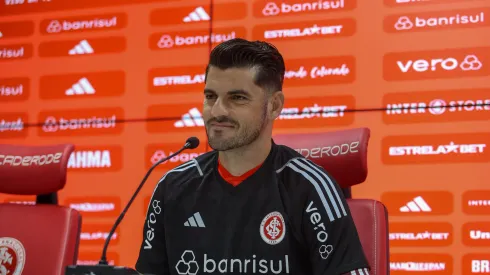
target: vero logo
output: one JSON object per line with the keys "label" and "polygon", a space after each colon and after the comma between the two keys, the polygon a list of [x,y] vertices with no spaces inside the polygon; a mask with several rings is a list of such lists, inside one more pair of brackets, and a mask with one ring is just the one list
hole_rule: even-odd
{"label": "vero logo", "polygon": [[490,75],[490,47],[483,47],[479,48],[454,49],[437,51],[411,52],[403,53],[390,53],[384,56],[383,67],[383,73],[385,80],[391,81],[402,80],[412,80],[465,77],[474,76],[483,76]]}

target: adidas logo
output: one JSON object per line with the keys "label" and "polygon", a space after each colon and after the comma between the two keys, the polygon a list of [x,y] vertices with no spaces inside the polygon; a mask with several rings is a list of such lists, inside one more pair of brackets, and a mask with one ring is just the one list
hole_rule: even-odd
{"label": "adidas logo", "polygon": [[174,126],[178,128],[187,127],[193,127],[204,126],[204,121],[201,114],[197,108],[193,108],[187,113],[183,115],[181,120],[174,122]]}
{"label": "adidas logo", "polygon": [[205,228],[205,226],[201,216],[199,212],[196,212],[189,218],[188,219],[184,224],[184,226],[189,227],[196,227]]}
{"label": "adidas logo", "polygon": [[182,20],[185,22],[190,22],[205,21],[209,21],[210,19],[210,17],[203,7],[198,7],[187,16]]}
{"label": "adidas logo", "polygon": [[400,210],[402,212],[431,212],[432,210],[425,200],[420,196],[418,196],[411,201],[406,204],[406,205],[401,207]]}
{"label": "adidas logo", "polygon": [[87,40],[82,40],[82,41],[78,43],[75,47],[70,50],[69,51],[69,55],[91,54],[95,52],[94,51],[92,47],[88,42]]}
{"label": "adidas logo", "polygon": [[70,88],[65,91],[65,95],[70,96],[75,95],[94,94],[95,94],[95,90],[87,78],[82,78],[75,84]]}

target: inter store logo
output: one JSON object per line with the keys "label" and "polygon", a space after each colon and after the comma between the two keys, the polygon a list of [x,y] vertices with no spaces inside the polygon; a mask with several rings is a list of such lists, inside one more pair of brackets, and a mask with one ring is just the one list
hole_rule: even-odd
{"label": "inter store logo", "polygon": [[490,133],[453,133],[455,134],[424,135],[389,136],[384,138],[382,142],[381,154],[383,163],[391,165],[412,164],[456,163],[478,163],[490,161],[490,152],[488,145],[490,138]]}
{"label": "inter store logo", "polygon": [[152,34],[149,39],[149,46],[151,50],[157,50],[183,48],[193,48],[197,47],[208,46],[210,42],[214,45],[236,38],[245,38],[246,34],[246,29],[243,27],[238,27],[224,28],[217,28],[213,29],[213,33],[209,35],[209,28],[205,28],[197,30],[157,33]]}
{"label": "inter store logo", "polygon": [[[181,7],[155,9],[150,14],[150,24],[156,26],[164,26],[182,24],[197,24],[209,21],[211,12],[207,3],[203,5],[197,5]],[[214,3],[212,14],[214,23],[227,21],[244,19],[247,15],[247,3],[243,2],[233,2],[229,3]]]}
{"label": "inter store logo", "polygon": [[254,3],[253,8],[253,15],[258,18],[269,17],[275,17],[300,14],[315,14],[328,13],[338,11],[346,11],[355,9],[357,5],[357,0],[329,0],[317,1],[313,0],[309,1],[289,0],[281,1],[259,0]]}
{"label": "inter store logo", "polygon": [[490,215],[490,190],[470,190],[463,193],[462,200],[462,209],[465,214],[474,215]]}
{"label": "inter store logo", "polygon": [[80,212],[84,218],[95,218],[99,217],[104,218],[111,217],[109,218],[116,217],[120,214],[121,210],[121,200],[119,197],[113,196],[101,197],[70,197],[64,200],[64,205],[76,210]]}
{"label": "inter store logo", "polygon": [[483,27],[490,26],[490,22],[488,19],[490,15],[490,8],[477,8],[473,9],[466,9],[446,11],[437,11],[416,13],[393,15],[386,17],[383,24],[384,30],[389,33],[422,31],[439,30]]}
{"label": "inter store logo", "polygon": [[40,136],[69,136],[74,135],[79,136],[102,135],[116,135],[121,133],[124,128],[124,123],[118,122],[123,119],[124,111],[121,107],[111,108],[107,108],[81,109],[77,109],[50,111],[43,111],[38,116],[38,121],[43,125],[37,129]]}
{"label": "inter store logo", "polygon": [[481,89],[472,89],[450,90],[392,93],[386,94],[383,98],[383,106],[386,106],[386,110],[383,114],[383,121],[387,124],[401,124],[416,123],[435,122],[439,123],[444,122],[482,120],[490,120],[490,88],[483,88]]}
{"label": "inter store logo", "polygon": [[38,51],[40,57],[44,57],[48,58],[55,57],[78,56],[97,55],[101,54],[120,53],[126,50],[126,41],[125,37],[117,36],[108,36],[104,37],[81,39],[61,40],[44,42],[40,43]]}
{"label": "inter store logo", "polygon": [[252,33],[253,39],[260,40],[265,40],[273,42],[280,41],[288,41],[302,39],[313,39],[335,37],[345,37],[352,36],[356,31],[356,23],[355,19],[349,18],[345,18],[343,19],[334,19],[283,23],[260,25],[254,27]]}
{"label": "inter store logo", "polygon": [[29,98],[30,94],[30,79],[26,77],[17,77],[13,78],[0,78],[0,103],[7,102],[21,101],[25,101]]}
{"label": "inter store logo", "polygon": [[58,18],[54,18],[42,20],[40,24],[40,30],[41,34],[48,35],[67,33],[102,31],[122,29],[126,27],[127,23],[127,14],[123,13],[108,13],[106,14],[101,14],[77,16]]}
{"label": "inter store logo", "polygon": [[312,128],[334,127],[351,125],[354,121],[354,114],[351,110],[355,110],[355,97],[348,95],[344,96],[315,97],[303,98],[292,98],[286,101],[285,105],[280,115],[275,121],[275,129]]}
{"label": "inter store logo", "polygon": [[452,78],[483,76],[490,75],[490,47],[479,47],[475,48],[469,48],[451,49],[427,51],[391,53],[386,54],[383,59],[383,76],[385,80],[390,81],[417,80],[429,79]]}
{"label": "inter store logo", "polygon": [[[77,264],[78,265],[98,265],[98,264],[100,260],[101,253],[99,252],[80,251],[78,255]],[[109,265],[115,266],[119,265],[119,254],[116,252],[107,252],[107,260]]]}
{"label": "inter store logo", "polygon": [[148,79],[149,93],[153,94],[166,93],[164,94],[177,93],[184,93],[197,92],[202,93],[204,86],[206,64],[201,66],[174,67],[166,68],[156,68],[149,71]]}
{"label": "inter store logo", "polygon": [[411,222],[407,223],[399,222],[392,222],[389,226],[390,233],[389,234],[390,246],[397,247],[406,247],[410,246],[415,247],[425,246],[432,247],[448,246],[452,244],[453,240],[453,228],[451,224],[443,222],[425,223],[419,223]]}
{"label": "inter store logo", "polygon": [[486,274],[490,274],[490,253],[471,253],[463,256],[462,261],[462,275]]}
{"label": "inter store logo", "polygon": [[290,60],[286,61],[286,66],[287,66],[284,79],[284,86],[287,87],[310,86],[336,84],[345,84],[354,82],[356,78],[356,60],[354,56],[335,56],[331,57],[320,57]]}
{"label": "inter store logo", "polygon": [[9,45],[1,45],[0,48],[0,62],[3,61],[19,60],[28,59],[32,57],[33,55],[33,45],[31,44],[11,44]]}
{"label": "inter store logo", "polygon": [[51,100],[52,99],[78,99],[87,97],[92,98],[99,98],[119,96],[123,95],[125,92],[125,71],[100,71],[98,72],[91,72],[57,75],[49,75],[41,76],[40,80],[39,95],[41,99]]}
{"label": "inter store logo", "polygon": [[33,35],[34,31],[34,22],[32,21],[15,21],[11,22],[0,22],[0,38],[4,39],[9,38],[27,37]]}
{"label": "inter store logo", "polygon": [[28,120],[28,113],[0,113],[0,138],[22,138],[27,136],[27,131],[26,124]]}
{"label": "inter store logo", "polygon": [[445,191],[418,191],[416,192],[386,192],[381,195],[381,200],[387,208],[391,216],[422,216],[445,215],[452,214],[454,207],[454,199],[452,193]]}
{"label": "inter store logo", "polygon": [[[107,238],[112,227],[112,224],[100,224],[82,223],[80,238],[80,245],[95,245],[99,246],[104,244],[106,238]],[[118,244],[121,236],[118,228],[111,238],[111,244]]]}
{"label": "inter store logo", "polygon": [[[149,169],[153,165],[162,159],[168,157],[173,154],[181,148],[183,144],[175,143],[164,143],[160,144],[150,144],[146,147],[145,152],[145,157],[146,169]],[[185,151],[162,163],[154,169],[161,170],[169,170],[175,168],[175,167],[191,160],[205,153],[206,153],[206,147],[203,143],[199,147],[191,151]]]}
{"label": "inter store logo", "polygon": [[97,171],[112,172],[121,170],[123,159],[123,150],[121,146],[112,145],[102,146],[83,146],[77,145],[74,152],[70,156],[67,166],[70,172],[92,172]]}
{"label": "inter store logo", "polygon": [[463,242],[466,246],[483,247],[490,247],[490,222],[468,222],[463,225],[462,230],[462,238]]}
{"label": "inter store logo", "polygon": [[438,254],[420,253],[412,254],[392,253],[390,256],[390,274],[397,275],[410,275],[422,273],[424,274],[445,275],[453,275],[453,259],[451,255],[445,254]]}
{"label": "inter store logo", "polygon": [[406,7],[414,5],[436,4],[450,3],[463,2],[468,2],[472,0],[384,0],[384,4],[391,7],[398,7],[398,6],[402,7]]}

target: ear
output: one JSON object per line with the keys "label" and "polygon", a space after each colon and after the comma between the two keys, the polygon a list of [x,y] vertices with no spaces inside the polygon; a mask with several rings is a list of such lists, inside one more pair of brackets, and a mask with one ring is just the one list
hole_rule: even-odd
{"label": "ear", "polygon": [[271,119],[274,120],[281,114],[284,104],[284,95],[282,91],[276,91],[271,97],[270,104],[271,102],[271,109],[270,111]]}

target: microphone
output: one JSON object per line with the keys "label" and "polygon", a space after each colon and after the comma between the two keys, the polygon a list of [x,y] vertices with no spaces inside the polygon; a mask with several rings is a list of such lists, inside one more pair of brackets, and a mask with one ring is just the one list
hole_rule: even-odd
{"label": "microphone", "polygon": [[109,233],[105,241],[100,261],[99,260],[99,265],[108,265],[107,259],[106,257],[107,251],[110,241],[118,226],[121,222],[129,208],[132,204],[134,200],[142,188],[147,179],[155,167],[179,154],[184,150],[189,149],[194,149],[198,147],[200,142],[197,137],[191,137],[186,140],[185,145],[180,149],[171,155],[165,158],[163,158],[154,164],[149,170],[138,187],[125,207],[117,219]]}

